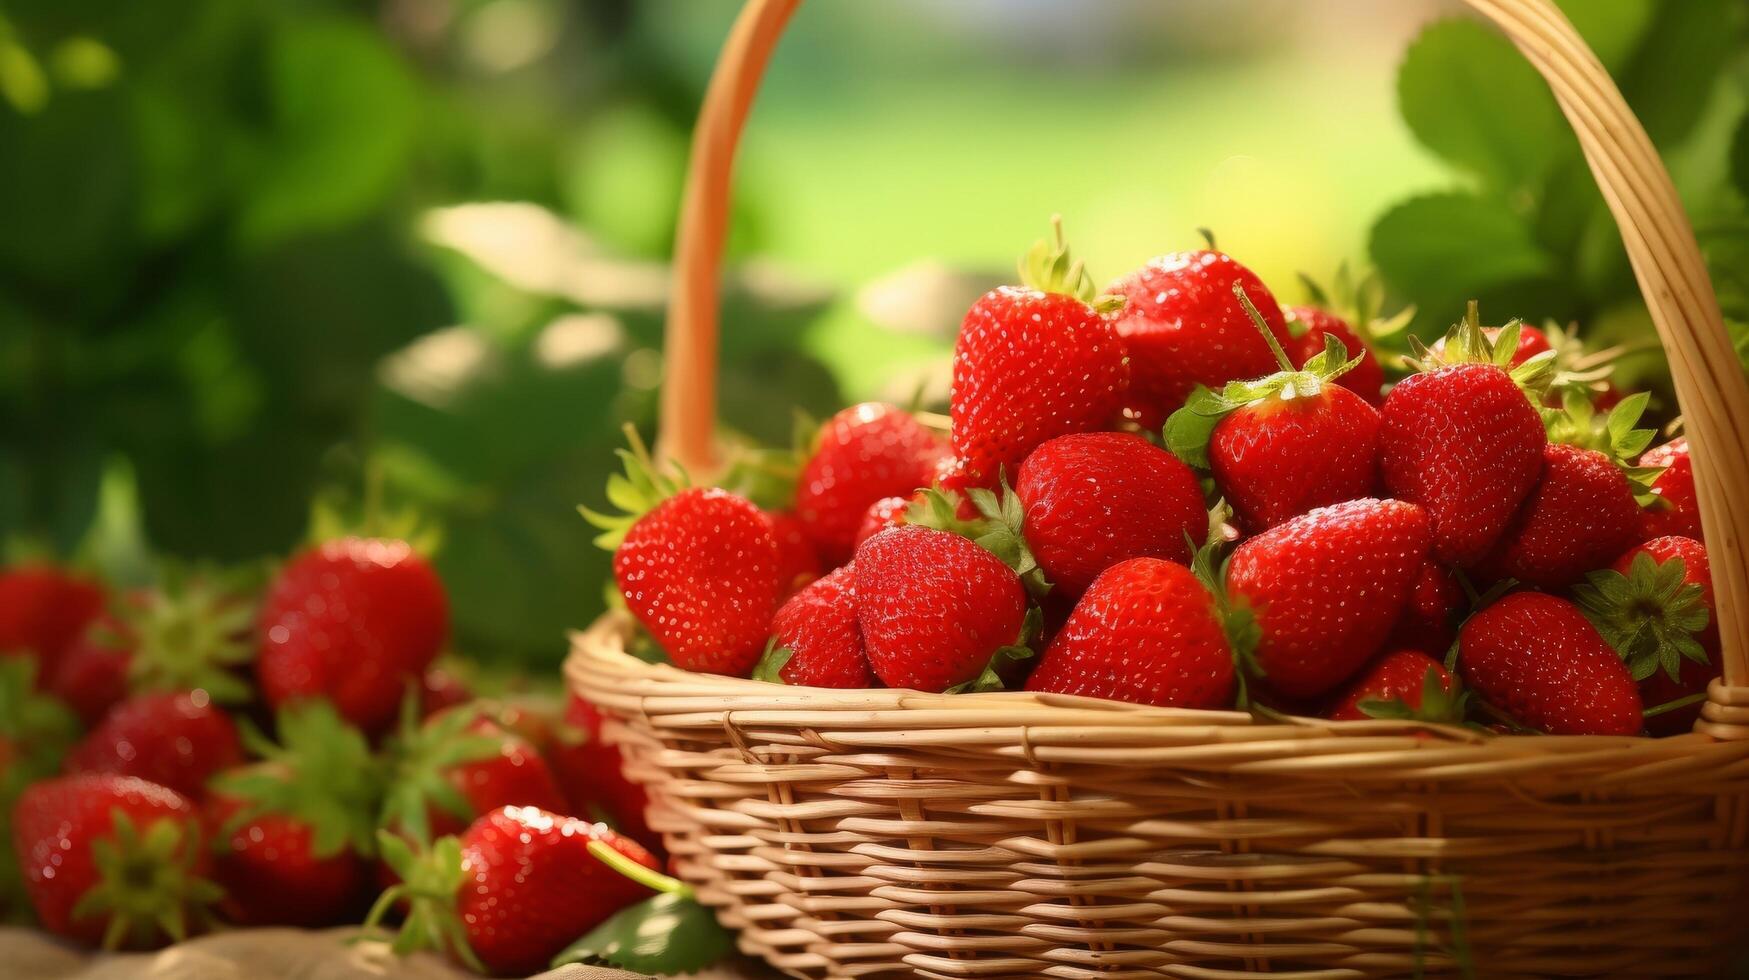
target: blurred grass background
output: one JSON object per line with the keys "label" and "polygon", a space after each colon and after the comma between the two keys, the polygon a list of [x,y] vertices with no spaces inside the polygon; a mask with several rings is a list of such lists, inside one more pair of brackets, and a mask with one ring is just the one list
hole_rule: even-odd
{"label": "blurred grass background", "polygon": [[[563,654],[562,632],[599,612],[606,568],[574,506],[597,504],[622,420],[651,420],[665,265],[692,114],[735,5],[724,0],[0,0],[0,535],[9,553],[74,555],[124,578],[145,574],[147,554],[237,561],[286,551],[305,535],[314,501],[352,510],[367,484],[443,529],[439,567],[455,595],[458,648],[483,659],[549,666]],[[1449,0],[903,1],[879,5],[816,1],[802,10],[778,54],[742,154],[725,319],[723,409],[728,425],[761,439],[786,439],[794,406],[822,415],[846,400],[940,386],[959,313],[1059,211],[1096,276],[1112,278],[1157,252],[1196,245],[1202,227],[1292,299],[1300,271],[1327,277],[1340,261],[1380,265],[1399,300],[1419,303],[1428,329],[1474,294],[1505,315],[1575,319],[1610,339],[1644,339],[1648,328],[1608,220],[1543,89],[1501,41],[1452,17]],[[1729,312],[1743,319],[1749,269],[1749,53],[1740,0],[1573,0],[1566,4],[1654,131],[1704,235]]]}

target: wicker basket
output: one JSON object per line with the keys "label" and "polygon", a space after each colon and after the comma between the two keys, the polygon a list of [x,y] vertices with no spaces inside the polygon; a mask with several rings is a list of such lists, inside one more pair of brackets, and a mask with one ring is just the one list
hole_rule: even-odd
{"label": "wicker basket", "polygon": [[[1672,738],[1485,736],[1450,728],[1384,721],[1260,723],[1242,713],[1174,710],[1023,692],[946,696],[899,690],[835,691],[785,687],[647,665],[623,653],[624,623],[608,618],[577,637],[566,669],[573,688],[606,709],[632,776],[652,790],[651,825],[665,834],[679,871],[739,934],[742,949],[797,977],[1252,977],[1277,974],[1324,978],[1454,974],[1469,960],[1481,976],[1713,976],[1738,935],[1749,840],[1749,575],[1742,532],[1749,527],[1749,395],[1689,224],[1653,147],[1601,66],[1549,0],[1467,0],[1510,38],[1550,82],[1616,218],[1669,359],[1687,424],[1711,554],[1726,663],[1695,733]],[[683,209],[668,330],[661,446],[696,472],[712,463],[718,277],[734,149],[767,59],[798,0],[751,0],[735,25],[704,100]]]}

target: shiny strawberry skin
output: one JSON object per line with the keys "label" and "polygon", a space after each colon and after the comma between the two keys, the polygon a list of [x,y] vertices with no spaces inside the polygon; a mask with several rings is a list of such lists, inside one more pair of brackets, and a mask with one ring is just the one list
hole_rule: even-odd
{"label": "shiny strawberry skin", "polygon": [[1011,474],[1029,452],[1047,440],[1060,435],[1102,429],[1118,417],[1130,376],[1123,344],[1107,318],[1073,296],[1003,286],[980,297],[964,318],[955,348],[950,404],[953,452],[962,460],[963,478],[968,486],[995,487],[1001,469]]}
{"label": "shiny strawberry skin", "polygon": [[1027,606],[1025,590],[1015,573],[989,552],[960,535],[909,524],[875,535],[859,547],[855,561],[854,586],[858,601],[858,618],[872,670],[886,686],[937,692],[978,677],[999,648],[1018,642]]}
{"label": "shiny strawberry skin", "polygon": [[778,545],[780,595],[787,597],[819,577],[822,571],[820,561],[806,527],[792,511],[766,511],[765,515]]}
{"label": "shiny strawberry skin", "polygon": [[677,665],[685,669],[744,677],[762,654],[779,596],[779,547],[762,512],[742,497],[713,487],[684,490],[653,508],[633,525],[613,556],[614,574],[631,612],[647,627]]}
{"label": "shiny strawberry skin", "polygon": [[92,845],[113,835],[115,813],[125,813],[142,836],[160,821],[174,821],[183,827],[185,836],[178,848],[181,855],[193,850],[196,875],[210,867],[199,814],[191,800],[172,789],[134,777],[88,773],[41,781],[26,789],[16,804],[13,819],[13,844],[25,876],[25,889],[44,929],[87,945],[98,945],[108,924],[108,915],[75,916],[74,907],[101,880]]}
{"label": "shiny strawberry skin", "polygon": [[1171,413],[1181,406],[1197,383],[1216,390],[1229,380],[1260,378],[1278,369],[1273,353],[1233,293],[1235,284],[1241,284],[1284,349],[1294,344],[1277,301],[1255,274],[1223,252],[1196,250],[1161,255],[1112,285],[1107,291],[1125,297],[1126,306],[1114,319],[1131,359],[1130,411],[1143,429],[1157,429]]}
{"label": "shiny strawberry skin", "polygon": [[106,594],[100,586],[56,568],[42,565],[24,565],[0,571],[0,655],[24,653],[36,656],[40,665],[38,677],[44,679],[52,675],[54,666],[64,651],[103,610]]}
{"label": "shiny strawberry skin", "polygon": [[1454,679],[1442,663],[1422,651],[1413,649],[1398,649],[1379,655],[1335,696],[1325,717],[1337,721],[1365,720],[1369,717],[1359,706],[1365,700],[1400,701],[1412,709],[1422,708],[1426,672],[1433,669],[1446,693],[1452,692]]}
{"label": "shiny strawberry skin", "polygon": [[229,923],[248,927],[281,926],[312,928],[339,924],[351,918],[370,879],[364,862],[350,849],[325,857],[316,857],[313,848],[314,835],[311,826],[289,815],[268,813],[231,825],[243,803],[218,793],[209,796],[204,810],[218,843],[213,877],[226,891],[219,908]]}
{"label": "shiny strawberry skin", "polygon": [[209,776],[241,763],[243,754],[237,728],[225,712],[211,702],[205,691],[141,694],[115,705],[106,718],[69,752],[65,764],[68,773],[92,772],[136,776],[198,799],[203,793]]}
{"label": "shiny strawberry skin", "polygon": [[1642,536],[1647,539],[1665,536],[1682,536],[1704,541],[1697,494],[1686,437],[1678,437],[1643,454],[1637,463],[1642,466],[1664,466],[1664,470],[1654,481],[1652,489],[1668,505],[1644,510],[1641,516]]}
{"label": "shiny strawberry skin", "polygon": [[643,847],[600,824],[556,815],[531,807],[506,807],[481,816],[461,837],[465,879],[457,897],[457,910],[472,950],[495,976],[526,976],[545,970],[556,953],[622,908],[651,896],[651,891],[618,873],[588,851],[588,842],[599,839],[632,860],[654,869],[657,862]]}
{"label": "shiny strawberry skin", "polygon": [[1378,486],[1378,412],[1355,393],[1343,387],[1329,386],[1316,394],[1286,399],[1271,397],[1240,407],[1218,423],[1210,439],[1209,456],[1213,478],[1242,526],[1254,532],[1267,529],[1313,509],[1373,495]]}
{"label": "shiny strawberry skin", "polygon": [[1639,537],[1641,512],[1625,474],[1602,452],[1558,444],[1545,446],[1543,475],[1480,568],[1485,575],[1496,579],[1509,577],[1536,588],[1553,591],[1572,585],[1589,571],[1605,566]]}
{"label": "shiny strawberry skin", "polygon": [[1532,591],[1511,594],[1472,615],[1460,631],[1459,673],[1465,683],[1489,703],[1525,727],[1554,734],[1638,734],[1642,727],[1640,694],[1625,664],[1575,605],[1559,598]]}
{"label": "shiny strawberry skin", "polygon": [[[444,774],[447,781],[464,797],[475,817],[506,806],[529,806],[557,813],[568,813],[569,802],[546,760],[529,741],[486,719],[480,719],[469,727],[469,733],[498,739],[500,747],[497,754],[451,766]],[[459,832],[467,822],[435,805],[429,813],[433,836]]]}
{"label": "shiny strawberry skin", "polygon": [[448,599],[434,570],[403,541],[348,537],[330,541],[292,558],[270,586],[260,613],[257,677],[264,698],[274,709],[300,698],[327,697],[344,718],[368,732],[379,732],[393,722],[408,683],[415,682],[440,651],[448,633]]}
{"label": "shiny strawberry skin", "polygon": [[1333,336],[1342,342],[1350,359],[1360,354],[1361,361],[1337,379],[1337,384],[1354,392],[1375,409],[1383,403],[1384,370],[1376,355],[1347,321],[1327,311],[1308,306],[1295,306],[1288,311],[1289,317],[1305,327],[1305,332],[1295,339],[1294,345],[1287,348],[1295,367],[1303,367],[1311,358],[1325,350],[1326,337]]}
{"label": "shiny strawberry skin", "polygon": [[854,538],[870,505],[885,497],[906,496],[934,482],[938,465],[948,451],[942,440],[909,413],[888,404],[871,402],[855,405],[838,412],[821,427],[817,446],[798,475],[794,509],[823,561],[833,568],[846,562],[854,551]]}
{"label": "shiny strawberry skin", "polygon": [[1053,586],[1071,598],[1081,595],[1104,570],[1129,558],[1154,557],[1185,564],[1190,560],[1190,541],[1200,541],[1206,534],[1208,520],[1200,483],[1189,467],[1170,453],[1131,433],[1102,432],[1065,435],[1048,441],[1028,455],[1020,467],[1013,486],[1024,511],[1024,537]]}
{"label": "shiny strawberry skin", "polygon": [[[1719,629],[1708,555],[1705,545],[1696,539],[1679,536],[1661,536],[1627,550],[1612,566],[1615,571],[1627,576],[1636,555],[1646,553],[1660,564],[1679,558],[1684,564],[1684,581],[1699,585],[1702,590],[1701,602],[1710,614],[1707,628],[1695,637],[1707,654],[1709,663],[1703,664],[1685,658],[1680,662],[1677,677],[1674,681],[1661,669],[1640,682],[1642,702],[1648,708],[1705,691],[1712,680],[1722,674]],[[1646,720],[1647,731],[1656,736],[1674,735],[1691,730],[1703,706],[1696,704],[1686,708],[1670,711]]]}
{"label": "shiny strawberry skin", "polygon": [[906,512],[914,498],[894,496],[883,498],[870,505],[864,515],[855,537],[855,545],[859,547],[862,543],[875,534],[889,527],[899,526],[907,522]]}
{"label": "shiny strawberry skin", "polygon": [[1026,690],[1087,696],[1160,706],[1192,708],[1222,708],[1231,705],[1237,685],[1233,659],[1211,595],[1190,570],[1181,564],[1150,557],[1135,557],[1110,566],[1096,578],[1052,640],[1026,684]]}
{"label": "shiny strawberry skin", "polygon": [[793,652],[779,674],[784,684],[836,688],[869,688],[877,685],[865,650],[858,619],[854,561],[821,578],[787,601],[774,617],[772,629],[776,644]]}
{"label": "shiny strawberry skin", "polygon": [[570,731],[547,750],[547,757],[569,803],[567,813],[582,818],[604,820],[649,848],[658,852],[662,843],[659,835],[650,828],[645,815],[649,800],[644,787],[625,776],[623,756],[619,746],[606,743],[602,734],[603,724],[599,709],[573,694],[566,706],[565,720]]}
{"label": "shiny strawberry skin", "polygon": [[1226,583],[1229,596],[1250,606],[1263,635],[1255,657],[1269,686],[1290,699],[1321,695],[1349,677],[1379,649],[1414,585],[1430,546],[1430,525],[1425,510],[1413,504],[1394,500],[1361,499],[1314,510],[1241,542],[1229,560]]}
{"label": "shiny strawberry skin", "polygon": [[1505,370],[1486,364],[1456,364],[1405,379],[1393,388],[1381,411],[1380,454],[1384,486],[1392,496],[1424,506],[1433,522],[1435,549],[1442,561],[1467,569],[1485,558],[1540,477],[1547,438],[1540,415]]}
{"label": "shiny strawberry skin", "polygon": [[1466,597],[1461,585],[1450,570],[1435,560],[1428,559],[1418,573],[1408,599],[1385,645],[1430,651],[1442,656],[1455,640],[1459,616],[1465,610]]}

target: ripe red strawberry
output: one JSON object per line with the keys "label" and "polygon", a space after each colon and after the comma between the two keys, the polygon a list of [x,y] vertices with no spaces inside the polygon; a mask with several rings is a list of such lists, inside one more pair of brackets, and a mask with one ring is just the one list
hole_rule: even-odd
{"label": "ripe red strawberry", "polygon": [[1423,563],[1402,612],[1385,646],[1434,651],[1443,655],[1455,640],[1459,619],[1466,606],[1466,597],[1462,587],[1450,570],[1436,561],[1431,559]]}
{"label": "ripe red strawberry", "polygon": [[1128,384],[1129,368],[1123,345],[1079,262],[1070,264],[1058,224],[1055,244],[1040,242],[1022,263],[1023,286],[1003,286],[980,297],[963,320],[955,347],[950,404],[953,452],[962,460],[952,488],[995,487],[1004,468],[1010,472],[1037,446],[1058,435],[1102,429],[1118,417]]}
{"label": "ripe red strawberry", "polygon": [[1526,592],[1509,594],[1471,616],[1460,630],[1459,674],[1481,698],[1524,727],[1553,734],[1638,734],[1642,727],[1642,703],[1636,684],[1619,656],[1574,604],[1546,594]]}
{"label": "ripe red strawberry", "polygon": [[[1504,366],[1510,369],[1520,366],[1533,357],[1554,350],[1549,338],[1541,329],[1529,324],[1520,323],[1512,351],[1508,357]],[[1501,327],[1484,327],[1483,332],[1490,343],[1496,342],[1505,329]],[[1431,348],[1434,354],[1443,354],[1447,343],[1447,338],[1442,338]]]}
{"label": "ripe red strawberry", "polygon": [[1169,707],[1219,708],[1231,705],[1236,685],[1233,660],[1214,596],[1185,565],[1150,557],[1138,557],[1116,563],[1100,573],[1053,638],[1025,685],[1027,690],[1080,695]]}
{"label": "ripe red strawberry", "polygon": [[344,718],[373,734],[393,723],[402,695],[439,653],[448,631],[448,602],[441,582],[430,566],[403,541],[349,537],[327,542],[297,556],[285,565],[270,587],[260,613],[257,675],[262,695],[274,709],[298,699],[321,697],[331,700]]}
{"label": "ripe red strawberry", "polygon": [[1427,514],[1415,504],[1392,500],[1361,499],[1314,510],[1239,543],[1227,565],[1226,590],[1233,602],[1247,604],[1261,632],[1255,651],[1256,664],[1270,688],[1289,698],[1314,698],[1346,680],[1378,650],[1400,612],[1428,554],[1431,536]]}
{"label": "ripe red strawberry", "polygon": [[1129,558],[1155,557],[1185,564],[1191,559],[1189,539],[1201,540],[1207,533],[1208,518],[1199,482],[1188,466],[1166,451],[1133,434],[1111,432],[1064,435],[1048,441],[1029,454],[1019,469],[1014,491],[1023,511],[1023,537],[1049,580],[1071,599],[1082,594],[1105,569]]}
{"label": "ripe red strawberry", "polygon": [[1233,302],[1234,288],[1240,285],[1258,307],[1276,341],[1284,346],[1292,341],[1277,301],[1256,275],[1228,255],[1214,250],[1195,250],[1161,255],[1112,285],[1108,291],[1128,301],[1114,322],[1132,360],[1128,412],[1144,430],[1157,429],[1171,413],[1181,407],[1197,384],[1216,390],[1233,380],[1263,377],[1275,370],[1276,360],[1242,308]]}
{"label": "ripe red strawberry", "polygon": [[331,705],[322,701],[304,701],[278,713],[279,744],[270,743],[251,731],[248,741],[263,761],[222,772],[212,780],[206,811],[218,843],[213,875],[226,891],[220,910],[229,921],[242,925],[320,926],[350,918],[370,877],[366,857],[373,855],[383,775],[363,735],[340,718]]}
{"label": "ripe red strawberry", "polygon": [[[1574,592],[1579,605],[1606,640],[1625,658],[1631,674],[1640,684],[1641,699],[1649,713],[1674,701],[1703,693],[1712,679],[1721,675],[1720,638],[1706,546],[1690,537],[1658,537],[1628,550],[1609,569],[1592,572]],[[1645,725],[1653,735],[1668,735],[1690,730],[1701,711],[1700,702],[1649,716]]]}
{"label": "ripe red strawberry", "polygon": [[419,691],[419,709],[422,717],[429,717],[441,711],[473,700],[473,694],[466,681],[452,671],[439,667],[430,667],[421,676]]}
{"label": "ripe red strawberry", "polygon": [[1467,569],[1484,559],[1540,477],[1547,438],[1540,415],[1519,383],[1536,386],[1538,377],[1546,377],[1547,359],[1528,362],[1512,374],[1500,363],[1506,357],[1482,337],[1473,303],[1469,313],[1456,330],[1444,356],[1457,360],[1410,377],[1394,386],[1381,411],[1380,447],[1383,482],[1392,496],[1422,505],[1432,520],[1435,550],[1441,560]]}
{"label": "ripe red strawberry", "polygon": [[888,404],[869,402],[843,409],[821,426],[814,451],[803,466],[796,483],[795,514],[806,529],[821,559],[833,567],[843,564],[853,553],[855,536],[870,505],[885,497],[906,496],[934,482],[939,463],[948,451],[942,440],[910,414]]}
{"label": "ripe red strawberry", "polygon": [[1462,721],[1464,700],[1455,689],[1455,680],[1441,662],[1418,649],[1398,649],[1379,655],[1334,697],[1325,717],[1337,721],[1351,721],[1371,718],[1407,719],[1456,724]]}
{"label": "ripe red strawberry", "polygon": [[909,524],[871,537],[857,551],[853,581],[865,648],[875,675],[886,685],[935,692],[980,681],[995,656],[1022,643],[1027,610],[1026,591],[1015,572],[989,552],[958,534]]}
{"label": "ripe red strawberry", "polygon": [[171,789],[137,778],[110,774],[79,774],[41,781],[24,791],[15,808],[12,843],[25,875],[25,887],[40,922],[49,931],[78,942],[111,948],[152,946],[169,939],[182,939],[205,921],[205,907],[218,898],[218,888],[205,878],[210,863],[199,815],[190,800]]}
{"label": "ripe red strawberry", "polygon": [[1260,380],[1231,382],[1218,394],[1200,386],[1168,421],[1165,436],[1168,447],[1192,464],[1210,471],[1241,526],[1259,532],[1312,509],[1374,494],[1378,481],[1378,413],[1357,394],[1332,382],[1358,364],[1333,337],[1327,350],[1306,363],[1306,370],[1296,369],[1275,342],[1250,299],[1240,292],[1234,299],[1252,314],[1259,334],[1275,353],[1281,370]]}
{"label": "ripe red strawberry", "polygon": [[128,669],[136,642],[121,619],[105,612],[91,623],[66,649],[47,679],[46,689],[70,706],[87,726],[94,726],[128,694]]}
{"label": "ripe red strawberry", "polygon": [[200,797],[211,774],[241,763],[243,754],[236,726],[203,690],[139,695],[117,705],[68,755],[65,766],[69,773],[92,772],[135,776],[163,785],[190,797]]}
{"label": "ripe red strawberry", "polygon": [[57,698],[36,691],[35,674],[38,665],[33,657],[0,657],[0,922],[20,919],[30,903],[23,892],[23,879],[11,845],[11,822],[14,803],[28,785],[60,771],[63,755],[79,734],[79,721]]}
{"label": "ripe red strawberry", "polygon": [[907,511],[916,498],[894,496],[883,498],[871,504],[865,513],[855,537],[855,545],[859,547],[867,539],[882,530],[907,523]]}
{"label": "ripe red strawberry", "polygon": [[1296,324],[1303,328],[1290,350],[1294,367],[1301,368],[1327,348],[1327,338],[1335,337],[1358,363],[1337,379],[1336,383],[1358,395],[1375,408],[1383,403],[1384,370],[1376,354],[1348,321],[1330,312],[1312,306],[1293,306],[1286,311],[1290,332]]}
{"label": "ripe red strawberry", "polygon": [[1657,499],[1647,504],[1642,515],[1642,536],[1647,539],[1668,536],[1682,536],[1704,541],[1698,501],[1686,437],[1678,437],[1643,454],[1637,463],[1643,467],[1664,467],[1652,484],[1652,492]]}
{"label": "ripe red strawberry", "polygon": [[764,511],[778,546],[778,579],[780,586],[780,595],[787,597],[819,577],[822,571],[816,550],[804,524],[793,512],[787,511]]}
{"label": "ripe red strawberry", "polygon": [[40,663],[39,680],[46,681],[55,663],[65,649],[103,609],[105,594],[99,585],[62,570],[45,565],[24,565],[0,571],[0,656],[22,654],[33,655]]}
{"label": "ripe red strawberry", "polygon": [[753,674],[756,679],[803,686],[841,688],[870,688],[877,684],[866,653],[858,623],[858,605],[855,584],[855,562],[850,563],[821,578],[787,601],[773,618],[773,644]]}
{"label": "ripe red strawberry", "polygon": [[572,694],[567,705],[562,733],[548,749],[548,759],[569,803],[567,812],[579,817],[605,822],[654,851],[660,851],[662,840],[647,823],[648,794],[642,786],[625,776],[623,756],[619,746],[604,741],[602,714],[591,704]]}
{"label": "ripe red strawberry", "polygon": [[433,937],[439,942],[466,941],[452,951],[494,975],[521,976],[543,971],[558,952],[618,911],[650,895],[650,888],[615,869],[594,852],[604,847],[628,864],[654,870],[656,860],[643,847],[604,826],[527,807],[505,807],[478,818],[460,838],[443,838],[426,856],[415,856],[400,839],[385,835],[384,850],[406,884],[386,891],[372,913],[372,923],[398,899],[408,895],[414,900],[398,951]]}
{"label": "ripe red strawberry", "polygon": [[547,762],[530,742],[462,705],[423,722],[411,713],[404,715],[402,727],[387,750],[389,780],[381,826],[404,832],[421,841],[459,831],[478,816],[504,806],[532,806],[563,813],[569,806]]}

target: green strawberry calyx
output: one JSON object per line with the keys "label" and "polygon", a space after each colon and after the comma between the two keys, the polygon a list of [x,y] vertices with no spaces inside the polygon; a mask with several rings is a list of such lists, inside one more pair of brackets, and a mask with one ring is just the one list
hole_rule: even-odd
{"label": "green strawberry calyx", "polygon": [[791,648],[779,645],[775,637],[768,644],[766,649],[750,675],[751,679],[770,683],[787,684],[780,673],[793,657],[794,652]]}
{"label": "green strawberry calyx", "polygon": [[0,767],[0,823],[10,814],[15,791],[21,792],[29,782],[54,774],[60,768],[62,756],[80,735],[80,723],[74,713],[58,699],[36,690],[37,662],[34,657],[23,655],[0,655],[0,742],[8,750],[4,765]]}
{"label": "green strawberry calyx", "polygon": [[1609,568],[1593,572],[1573,592],[1581,609],[1608,642],[1624,658],[1635,681],[1642,681],[1660,671],[1673,681],[1677,679],[1683,659],[1706,665],[1710,660],[1698,637],[1709,625],[1710,615],[1704,601],[1704,588],[1698,583],[1686,581],[1687,565],[1680,557],[1661,562],[1643,551],[1635,556],[1626,575]]}
{"label": "green strawberry calyx", "polygon": [[1234,294],[1275,355],[1280,371],[1260,379],[1228,382],[1218,393],[1198,384],[1182,407],[1169,416],[1162,434],[1167,448],[1189,465],[1206,471],[1209,467],[1208,444],[1218,423],[1237,410],[1264,402],[1289,403],[1297,399],[1318,399],[1333,381],[1362,362],[1365,350],[1350,359],[1343,341],[1333,335],[1325,336],[1325,349],[1306,361],[1305,366],[1296,368],[1242,286],[1236,282]]}
{"label": "green strawberry calyx", "polygon": [[228,818],[222,832],[228,837],[246,824],[266,814],[282,814],[306,824],[311,829],[313,854],[322,859],[349,849],[361,855],[374,855],[384,779],[381,764],[375,760],[363,734],[343,720],[327,701],[312,700],[293,703],[280,711],[275,725],[281,742],[275,744],[245,719],[239,723],[245,748],[262,762],[215,776],[212,789],[243,804]]}
{"label": "green strawberry calyx", "polygon": [[1005,685],[1000,673],[1000,668],[1007,663],[1020,661],[1033,657],[1037,652],[1034,647],[1042,630],[1043,620],[1042,610],[1037,605],[1030,605],[1025,614],[1019,634],[1014,642],[997,649],[977,677],[949,687],[943,692],[948,694],[977,693],[1003,690]]}
{"label": "green strawberry calyx", "polygon": [[1068,295],[1102,313],[1111,313],[1123,308],[1125,301],[1121,296],[1100,294],[1091,275],[1081,261],[1072,257],[1066,240],[1060,215],[1052,215],[1052,237],[1037,241],[1022,257],[1018,265],[1021,284],[1040,292]]}
{"label": "green strawberry calyx", "polygon": [[[1304,272],[1300,277],[1310,305],[1339,317],[1351,327],[1359,338],[1387,365],[1395,367],[1402,360],[1401,351],[1407,347],[1402,337],[1418,311],[1412,304],[1389,316],[1384,316],[1385,290],[1382,278],[1373,270],[1357,277],[1345,261],[1338,266],[1328,288]],[[1296,336],[1303,336],[1304,326],[1288,312],[1289,330]],[[1395,353],[1385,350],[1386,346],[1395,347]]]}
{"label": "green strawberry calyx", "polygon": [[1641,466],[1636,462],[1657,435],[1654,429],[1636,428],[1649,402],[1650,394],[1643,392],[1624,398],[1603,417],[1598,417],[1590,394],[1570,387],[1562,392],[1562,408],[1541,408],[1544,422],[1550,441],[1600,452],[1621,469],[1631,484],[1637,502],[1644,508],[1666,503],[1662,496],[1654,492],[1654,483],[1664,470],[1664,466]]}
{"label": "green strawberry calyx", "polygon": [[1248,688],[1250,679],[1266,676],[1256,653],[1262,641],[1262,628],[1248,602],[1231,596],[1225,586],[1226,564],[1220,554],[1228,543],[1227,526],[1232,512],[1223,499],[1210,510],[1208,535],[1200,546],[1186,533],[1186,540],[1193,552],[1190,570],[1208,591],[1213,602],[1215,614],[1223,630],[1232,656],[1239,687],[1236,703],[1241,710],[1251,707]]}
{"label": "green strawberry calyx", "polygon": [[1448,692],[1438,670],[1429,665],[1424,675],[1419,706],[1411,706],[1403,698],[1363,698],[1356,707],[1369,718],[1395,720],[1410,720],[1430,723],[1459,725],[1465,720],[1470,694],[1454,679]]}
{"label": "green strawberry calyx", "polygon": [[1561,325],[1549,319],[1541,329],[1555,355],[1550,390],[1564,394],[1571,391],[1594,398],[1610,390],[1616,364],[1624,357],[1646,350],[1656,349],[1656,340],[1641,344],[1617,344],[1595,351],[1588,350],[1579,334],[1577,324]]}
{"label": "green strawberry calyx", "polygon": [[407,902],[408,912],[391,944],[391,951],[403,957],[424,948],[448,953],[481,975],[488,972],[472,948],[456,908],[456,899],[468,876],[459,839],[454,836],[442,837],[423,850],[396,833],[377,831],[377,852],[401,880],[383,891],[368,913],[358,938],[366,938],[380,933],[382,920],[401,902]]}
{"label": "green strawberry calyx", "polygon": [[593,540],[596,545],[608,551],[616,550],[632,526],[643,516],[665,500],[689,486],[690,482],[685,472],[677,469],[675,476],[664,473],[655,461],[634,426],[628,423],[623,427],[629,447],[615,451],[623,462],[624,473],[610,476],[606,485],[606,499],[619,513],[601,513],[584,506],[578,507],[583,517],[602,532]]}
{"label": "green strawberry calyx", "polygon": [[958,515],[958,501],[950,492],[930,487],[920,492],[920,498],[907,507],[905,522],[961,535],[971,540],[1000,559],[1020,577],[1032,598],[1041,598],[1053,588],[1026,542],[1024,530],[1024,508],[1006,480],[1005,471],[998,471],[998,490],[971,487],[965,493],[979,516],[962,520]]}
{"label": "green strawberry calyx", "polygon": [[208,907],[224,896],[222,888],[197,874],[200,834],[197,817],[178,818],[158,817],[141,827],[120,807],[112,809],[110,833],[90,842],[98,882],[84,893],[72,910],[73,918],[108,917],[101,945],[108,951],[130,944],[149,945],[165,936],[179,942],[188,936],[191,915],[204,925],[212,921]]}
{"label": "green strawberry calyx", "polygon": [[1555,352],[1545,350],[1513,368],[1512,363],[1524,324],[1518,319],[1508,321],[1491,340],[1480,323],[1479,303],[1473,300],[1468,303],[1464,317],[1448,331],[1438,349],[1431,348],[1412,336],[1409,342],[1414,355],[1405,362],[1417,371],[1426,372],[1457,364],[1491,364],[1506,372],[1533,403],[1540,405],[1553,382],[1555,371]]}
{"label": "green strawberry calyx", "polygon": [[216,703],[235,704],[250,700],[250,686],[235,670],[253,660],[253,626],[256,612],[256,569],[227,572],[169,569],[158,586],[147,593],[123,598],[113,611],[120,628],[96,627],[95,641],[119,649],[133,648],[128,660],[128,688],[135,693],[204,689]]}
{"label": "green strawberry calyx", "polygon": [[403,701],[399,725],[385,752],[386,784],[378,826],[395,829],[422,843],[430,840],[429,810],[433,805],[462,821],[471,821],[476,815],[472,805],[450,781],[450,771],[456,767],[498,756],[507,733],[497,737],[472,730],[482,717],[475,704],[460,704],[423,721],[419,716],[417,696],[410,692]]}

